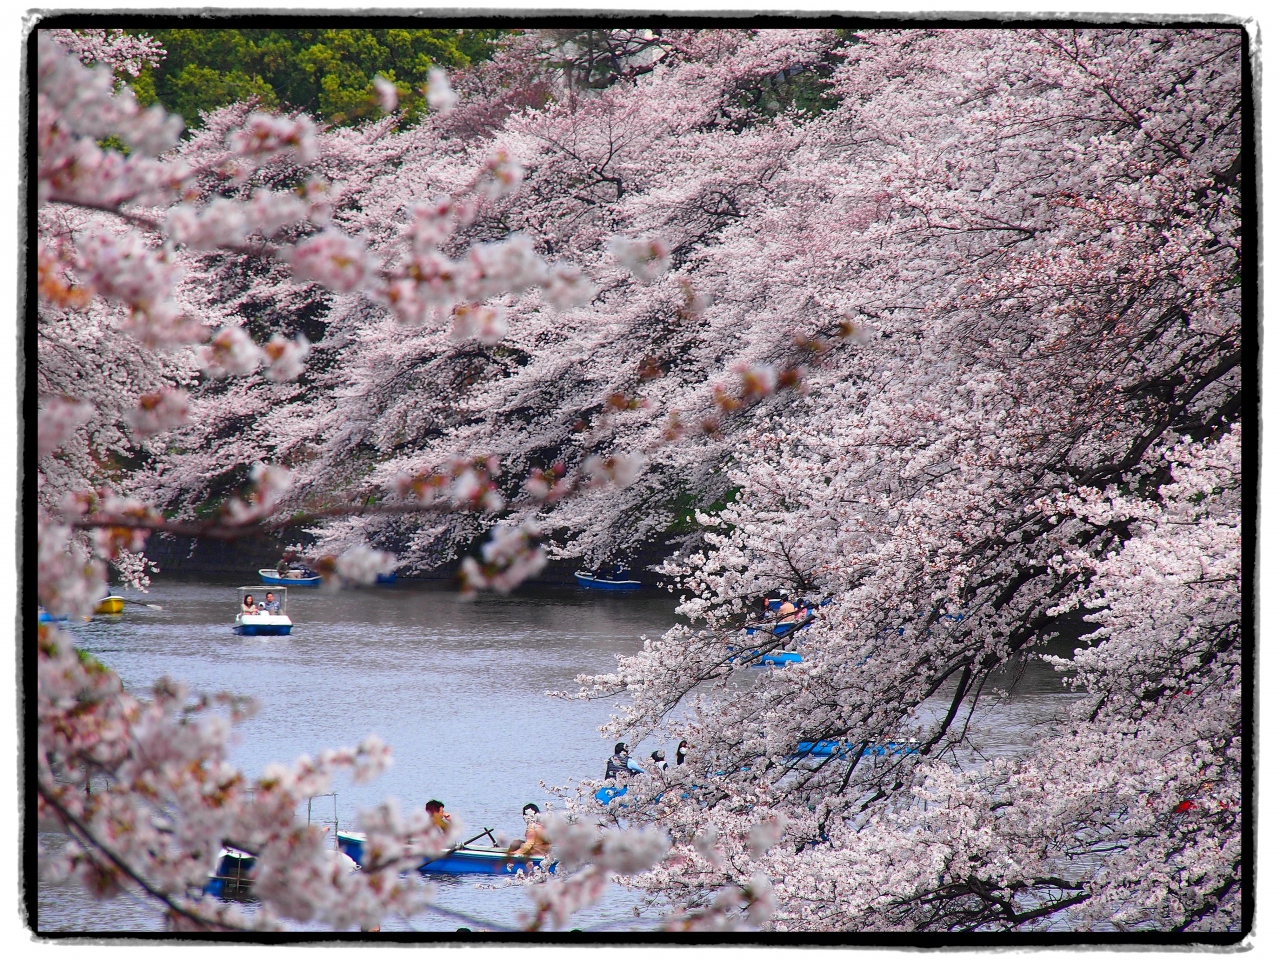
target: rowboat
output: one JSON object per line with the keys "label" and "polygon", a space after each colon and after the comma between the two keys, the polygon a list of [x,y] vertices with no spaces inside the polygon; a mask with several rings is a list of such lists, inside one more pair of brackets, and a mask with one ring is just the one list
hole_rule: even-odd
{"label": "rowboat", "polygon": [[263,568],[258,571],[264,585],[273,586],[319,587],[323,579],[313,571],[304,569],[291,569],[283,575],[279,574],[275,569]]}
{"label": "rowboat", "polygon": [[256,592],[263,592],[254,587],[240,587],[241,604],[233,628],[236,634],[244,636],[282,636],[291,634],[292,622],[286,613],[287,605],[287,590],[281,586],[270,592],[278,595],[279,608],[277,612],[268,612],[259,605],[253,613],[246,612],[244,604],[245,597],[251,597]]}
{"label": "rowboat", "polygon": [[607,805],[615,799],[626,794],[627,790],[627,786],[604,786],[597,790],[594,795],[596,800],[602,804]]}
{"label": "rowboat", "polygon": [[123,613],[126,600],[122,597],[114,595],[109,595],[100,600],[94,609],[94,613],[98,615],[115,615]]}
{"label": "rowboat", "polygon": [[[255,855],[233,848],[222,846],[213,870],[209,875],[203,888],[205,894],[224,899],[252,899],[254,895],[252,872],[256,862]],[[328,850],[327,856],[337,859],[345,869],[354,870],[356,866],[337,850]]]}
{"label": "rowboat", "polygon": [[[844,758],[852,756],[857,746],[846,741],[826,740],[818,741],[800,741],[793,756],[800,757],[804,756],[821,757],[834,756]],[[916,741],[912,740],[905,743],[892,742],[882,743],[871,743],[862,749],[861,757],[879,757],[889,755],[919,754],[919,747]]]}
{"label": "rowboat", "polygon": [[[495,846],[487,847],[475,845],[470,841],[453,848],[436,858],[424,860],[417,868],[418,872],[428,873],[462,875],[510,875],[522,871],[542,868],[545,857],[511,856],[506,848]],[[362,863],[366,834],[356,832],[338,831],[336,835],[339,849],[358,864]],[[555,864],[553,860],[546,867],[548,872],[555,872]]]}
{"label": "rowboat", "polygon": [[579,586],[590,589],[607,590],[632,590],[639,589],[643,586],[640,581],[628,579],[610,579],[596,576],[586,571],[578,571],[573,575]]}
{"label": "rowboat", "polygon": [[69,616],[64,614],[51,614],[42,607],[38,611],[38,622],[43,624],[54,623],[64,623],[69,622]]}
{"label": "rowboat", "polygon": [[251,895],[253,880],[250,874],[255,862],[255,856],[233,848],[223,847],[220,851],[213,871],[209,876],[203,889],[206,894],[221,898],[243,898]]}
{"label": "rowboat", "polygon": [[[798,630],[807,629],[816,618],[810,613],[805,619],[798,621],[792,621],[776,624],[767,630],[775,636],[785,636]],[[757,631],[767,629],[762,626],[747,626],[746,632],[749,636],[754,635]]]}

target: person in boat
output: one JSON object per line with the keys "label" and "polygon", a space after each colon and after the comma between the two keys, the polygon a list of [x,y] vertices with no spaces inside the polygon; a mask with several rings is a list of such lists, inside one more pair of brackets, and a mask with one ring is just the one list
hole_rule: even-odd
{"label": "person in boat", "polygon": [[276,567],[277,576],[284,578],[288,573],[290,565],[288,558],[283,555]]}
{"label": "person in boat", "polygon": [[635,761],[630,758],[627,745],[623,742],[618,742],[615,746],[613,756],[607,761],[605,779],[627,780],[632,774],[645,773],[643,768]]}
{"label": "person in boat", "polygon": [[523,842],[517,842],[512,844],[509,850],[510,855],[514,857],[544,857],[550,850],[551,845],[540,819],[540,809],[535,803],[527,803],[522,809],[522,815],[526,823],[526,830]]}
{"label": "person in boat", "polygon": [[791,601],[785,591],[780,592],[780,601],[777,611],[778,623],[794,622],[797,618],[797,607]]}
{"label": "person in boat", "polygon": [[241,610],[241,615],[255,615],[257,612],[257,607],[251,594],[247,594],[244,598]]}
{"label": "person in boat", "polygon": [[630,772],[627,767],[628,751],[625,743],[621,742],[615,744],[613,755],[608,759],[604,776],[605,780],[616,779],[624,780],[629,778]]}
{"label": "person in boat", "polygon": [[443,803],[436,799],[431,799],[424,804],[424,808],[430,818],[430,822],[443,832],[447,833],[451,826],[451,819],[448,813],[445,812]]}
{"label": "person in boat", "polygon": [[679,766],[684,764],[686,760],[688,751],[688,746],[687,741],[681,739],[676,751],[676,765]]}
{"label": "person in boat", "polygon": [[665,759],[665,752],[660,749],[651,752],[651,759],[653,763],[654,771],[660,775],[665,773],[670,768]]}
{"label": "person in boat", "polygon": [[278,615],[280,611],[280,606],[279,601],[274,598],[273,592],[268,591],[265,596],[265,602],[261,605],[264,612],[274,615]]}

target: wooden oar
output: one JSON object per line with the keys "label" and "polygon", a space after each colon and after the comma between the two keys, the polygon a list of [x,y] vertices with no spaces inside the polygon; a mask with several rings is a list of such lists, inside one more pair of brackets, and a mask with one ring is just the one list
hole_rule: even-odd
{"label": "wooden oar", "polygon": [[492,828],[485,828],[482,832],[471,838],[449,849],[452,851],[468,845],[486,835],[489,836],[494,846],[498,847],[499,845],[493,833]]}
{"label": "wooden oar", "polygon": [[157,604],[147,603],[126,598],[120,598],[126,603],[142,606],[152,610],[163,611],[163,607]]}

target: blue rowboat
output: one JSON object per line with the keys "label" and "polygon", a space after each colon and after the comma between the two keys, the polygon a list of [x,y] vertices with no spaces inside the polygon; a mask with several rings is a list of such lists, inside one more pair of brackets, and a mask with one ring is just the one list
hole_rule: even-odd
{"label": "blue rowboat", "polygon": [[[775,636],[785,636],[795,631],[807,629],[816,618],[811,613],[807,618],[801,621],[775,624],[768,630]],[[759,630],[765,629],[763,627],[749,626],[745,629],[748,636],[753,635]]]}
{"label": "blue rowboat", "polygon": [[803,662],[803,655],[794,651],[776,651],[762,654],[758,649],[741,650],[731,645],[728,649],[731,661],[742,663],[752,668],[772,666],[777,667],[784,667],[790,664]]}
{"label": "blue rowboat", "polygon": [[604,805],[608,805],[613,800],[626,794],[627,792],[627,787],[604,786],[595,792],[594,796],[597,801]]}
{"label": "blue rowboat", "polygon": [[783,667],[789,664],[802,662],[803,658],[800,653],[792,651],[784,651],[780,652],[765,654],[759,657],[758,665]]}
{"label": "blue rowboat", "polygon": [[393,585],[396,581],[396,574],[393,570],[391,573],[385,574],[376,574],[376,583],[380,585]]}
{"label": "blue rowboat", "polygon": [[[502,847],[486,847],[472,846],[468,843],[451,849],[439,857],[423,861],[417,868],[418,872],[428,873],[462,875],[511,875],[523,871],[543,868],[544,857],[513,857]],[[362,863],[366,834],[356,832],[338,831],[336,835],[339,849],[358,864]],[[555,864],[553,860],[546,867],[548,872],[555,872]]]}
{"label": "blue rowboat", "polygon": [[40,607],[38,615],[38,622],[43,624],[54,623],[65,623],[69,622],[69,615],[56,615],[52,614]]}
{"label": "blue rowboat", "polygon": [[[833,756],[845,758],[853,755],[856,746],[846,741],[822,740],[818,741],[801,741],[792,757],[824,757]],[[919,754],[918,745],[910,741],[906,743],[889,742],[882,744],[869,744],[862,750],[861,757],[879,757],[889,755]]]}
{"label": "blue rowboat", "polygon": [[579,586],[590,589],[607,590],[632,590],[639,589],[643,586],[640,581],[625,579],[610,579],[599,577],[585,571],[578,571],[573,575]]}
{"label": "blue rowboat", "polygon": [[307,570],[299,571],[291,570],[284,576],[279,575],[275,569],[263,568],[258,571],[264,585],[277,586],[318,587],[322,584],[322,578],[312,571]]}

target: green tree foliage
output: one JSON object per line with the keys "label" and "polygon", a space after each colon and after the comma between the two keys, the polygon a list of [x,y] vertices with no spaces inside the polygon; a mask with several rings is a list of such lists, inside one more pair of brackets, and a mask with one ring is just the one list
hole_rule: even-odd
{"label": "green tree foliage", "polygon": [[131,84],[142,103],[159,102],[185,119],[189,127],[199,126],[199,113],[255,96],[268,108],[300,109],[329,123],[350,125],[379,115],[372,79],[379,74],[397,83],[401,105],[412,118],[424,108],[423,89],[429,68],[462,69],[490,55],[490,42],[504,31],[492,29],[341,29],[317,30],[235,29],[162,29],[150,32],[168,52],[160,66],[147,68]]}

